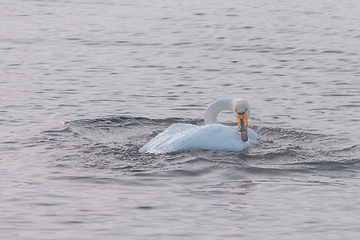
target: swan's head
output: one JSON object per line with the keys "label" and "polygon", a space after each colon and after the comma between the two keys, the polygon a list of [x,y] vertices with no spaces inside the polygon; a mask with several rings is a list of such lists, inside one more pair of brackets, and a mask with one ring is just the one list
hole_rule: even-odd
{"label": "swan's head", "polygon": [[238,131],[240,132],[242,139],[243,142],[249,141],[248,140],[247,128],[248,124],[248,118],[250,115],[250,104],[245,100],[235,100],[234,103],[234,111],[237,117],[238,123]]}

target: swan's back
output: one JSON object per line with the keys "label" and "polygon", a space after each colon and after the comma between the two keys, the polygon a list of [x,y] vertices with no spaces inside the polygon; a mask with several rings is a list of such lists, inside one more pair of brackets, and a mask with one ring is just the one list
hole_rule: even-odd
{"label": "swan's back", "polygon": [[[147,153],[162,154],[182,150],[192,149],[213,150],[236,151],[240,151],[251,145],[251,141],[245,142],[241,141],[241,135],[237,132],[236,127],[230,127],[219,124],[213,124],[202,126],[197,126],[189,124],[175,124],[168,128],[168,129],[161,133],[139,150],[142,153]],[[249,140],[253,140],[258,138],[257,134],[249,128]]]}

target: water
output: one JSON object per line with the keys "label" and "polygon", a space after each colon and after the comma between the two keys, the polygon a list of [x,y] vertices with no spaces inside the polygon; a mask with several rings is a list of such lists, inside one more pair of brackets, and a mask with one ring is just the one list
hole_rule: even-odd
{"label": "water", "polygon": [[[0,104],[1,164],[0,239],[261,239],[357,239],[359,235],[360,205],[359,183],[360,163],[359,129],[360,85],[360,31],[357,1],[308,1],[304,2],[274,1],[185,1],[174,2],[154,1],[5,1],[1,3],[0,58]],[[203,124],[202,119],[207,105],[220,98],[245,98],[251,103],[252,115],[249,124],[262,138],[255,146],[243,152],[189,151],[163,155],[139,154],[138,149],[164,129],[175,123]],[[231,113],[221,113],[220,120],[227,124],[235,124]]]}

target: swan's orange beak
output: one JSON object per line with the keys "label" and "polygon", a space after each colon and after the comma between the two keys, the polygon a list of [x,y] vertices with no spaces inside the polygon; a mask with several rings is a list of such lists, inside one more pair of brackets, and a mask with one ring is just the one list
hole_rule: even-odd
{"label": "swan's orange beak", "polygon": [[242,139],[243,142],[247,142],[248,141],[247,126],[247,118],[246,111],[243,113],[237,113],[238,125],[238,131],[240,132]]}

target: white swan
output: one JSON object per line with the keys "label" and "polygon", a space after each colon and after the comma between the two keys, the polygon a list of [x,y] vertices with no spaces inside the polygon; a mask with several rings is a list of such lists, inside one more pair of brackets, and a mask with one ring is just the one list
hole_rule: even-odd
{"label": "white swan", "polygon": [[[192,149],[215,150],[236,151],[240,151],[249,146],[250,146],[251,142],[258,139],[259,137],[256,133],[247,126],[249,115],[250,117],[250,105],[246,100],[238,99],[221,99],[210,105],[206,111],[204,119],[205,126],[199,126],[188,124],[174,124],[158,135],[145,145],[138,151],[141,153],[147,153],[162,154],[181,150]],[[231,127],[220,124],[217,119],[217,115],[224,110],[229,110],[233,112],[237,118],[238,122],[238,127]]]}

